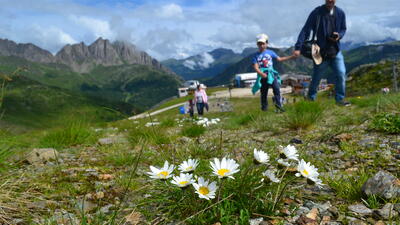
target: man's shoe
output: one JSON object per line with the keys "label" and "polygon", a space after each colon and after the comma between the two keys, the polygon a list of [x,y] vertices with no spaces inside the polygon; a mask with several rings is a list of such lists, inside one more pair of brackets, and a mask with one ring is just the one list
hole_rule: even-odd
{"label": "man's shoe", "polygon": [[278,111],[283,112],[285,112],[285,110],[282,106],[276,105],[274,106],[276,107]]}
{"label": "man's shoe", "polygon": [[268,108],[266,107],[262,107],[261,110],[264,111],[268,111]]}
{"label": "man's shoe", "polygon": [[339,101],[335,103],[339,106],[345,106],[343,107],[351,106],[351,103],[346,101]]}

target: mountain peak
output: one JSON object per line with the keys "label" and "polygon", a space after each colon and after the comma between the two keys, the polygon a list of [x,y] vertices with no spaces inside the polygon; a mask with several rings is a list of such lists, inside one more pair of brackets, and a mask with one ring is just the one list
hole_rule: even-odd
{"label": "mountain peak", "polygon": [[18,44],[13,41],[6,39],[0,39],[0,55],[3,56],[15,56],[31,60],[32,61],[43,63],[49,63],[54,62],[54,56],[48,51],[42,49],[30,43],[24,44]]}

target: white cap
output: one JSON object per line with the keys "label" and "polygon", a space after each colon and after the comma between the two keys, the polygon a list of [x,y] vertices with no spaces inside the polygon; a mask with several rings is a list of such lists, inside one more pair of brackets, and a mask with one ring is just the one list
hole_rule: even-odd
{"label": "white cap", "polygon": [[268,41],[268,35],[267,35],[263,33],[258,35],[257,35],[256,39],[258,44],[258,42],[260,42],[267,43]]}

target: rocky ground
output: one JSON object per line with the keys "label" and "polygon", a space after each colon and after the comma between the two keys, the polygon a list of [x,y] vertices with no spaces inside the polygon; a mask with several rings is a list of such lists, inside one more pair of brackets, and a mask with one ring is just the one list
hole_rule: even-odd
{"label": "rocky ground", "polygon": [[[162,213],[154,212],[150,218],[144,210],[158,210],[141,205],[150,198],[154,184],[147,176],[148,166],[164,155],[163,150],[197,148],[212,151],[218,149],[232,156],[239,163],[252,156],[253,147],[262,148],[270,154],[276,154],[277,145],[294,144],[303,158],[310,161],[319,169],[321,177],[325,185],[321,188],[300,183],[291,185],[292,191],[282,198],[282,207],[272,216],[253,213],[248,221],[251,225],[262,224],[307,224],[311,225],[362,224],[400,224],[400,135],[380,133],[370,129],[369,110],[354,105],[349,108],[342,108],[334,106],[328,110],[321,122],[309,129],[295,130],[284,127],[280,121],[284,121],[286,115],[270,113],[249,122],[230,125],[232,119],[244,115],[238,115],[238,109],[250,103],[242,99],[232,102],[237,111],[211,114],[210,117],[221,117],[221,123],[207,128],[205,133],[197,137],[182,136],[179,131],[190,122],[176,123],[162,130],[175,140],[167,144],[146,144],[145,152],[141,153],[143,146],[137,143],[132,144],[132,136],[131,127],[144,127],[150,118],[137,122],[129,120],[111,124],[109,128],[92,129],[98,136],[98,140],[95,144],[74,146],[58,150],[46,148],[32,149],[23,154],[16,155],[11,162],[14,167],[5,172],[0,181],[0,224],[177,224],[178,221],[165,218]],[[156,119],[162,122],[168,119],[182,120],[185,116],[169,113]],[[136,165],[138,153],[144,155]],[[159,124],[151,128],[158,129]],[[357,119],[355,115],[364,119]]]}

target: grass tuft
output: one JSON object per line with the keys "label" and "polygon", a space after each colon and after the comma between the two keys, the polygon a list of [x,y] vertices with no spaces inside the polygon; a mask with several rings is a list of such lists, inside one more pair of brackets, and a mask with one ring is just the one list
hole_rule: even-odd
{"label": "grass tuft", "polygon": [[323,115],[324,107],[318,102],[301,101],[301,102],[296,103],[293,107],[289,108],[288,109],[286,116],[286,124],[288,128],[296,130],[299,129],[306,129],[310,127],[316,123],[322,116]]}
{"label": "grass tuft", "polygon": [[72,146],[83,144],[87,144],[94,143],[96,139],[96,136],[93,130],[91,130],[89,126],[85,123],[81,121],[74,121],[65,127],[50,131],[40,140],[39,145],[41,147],[48,147],[57,149]]}

